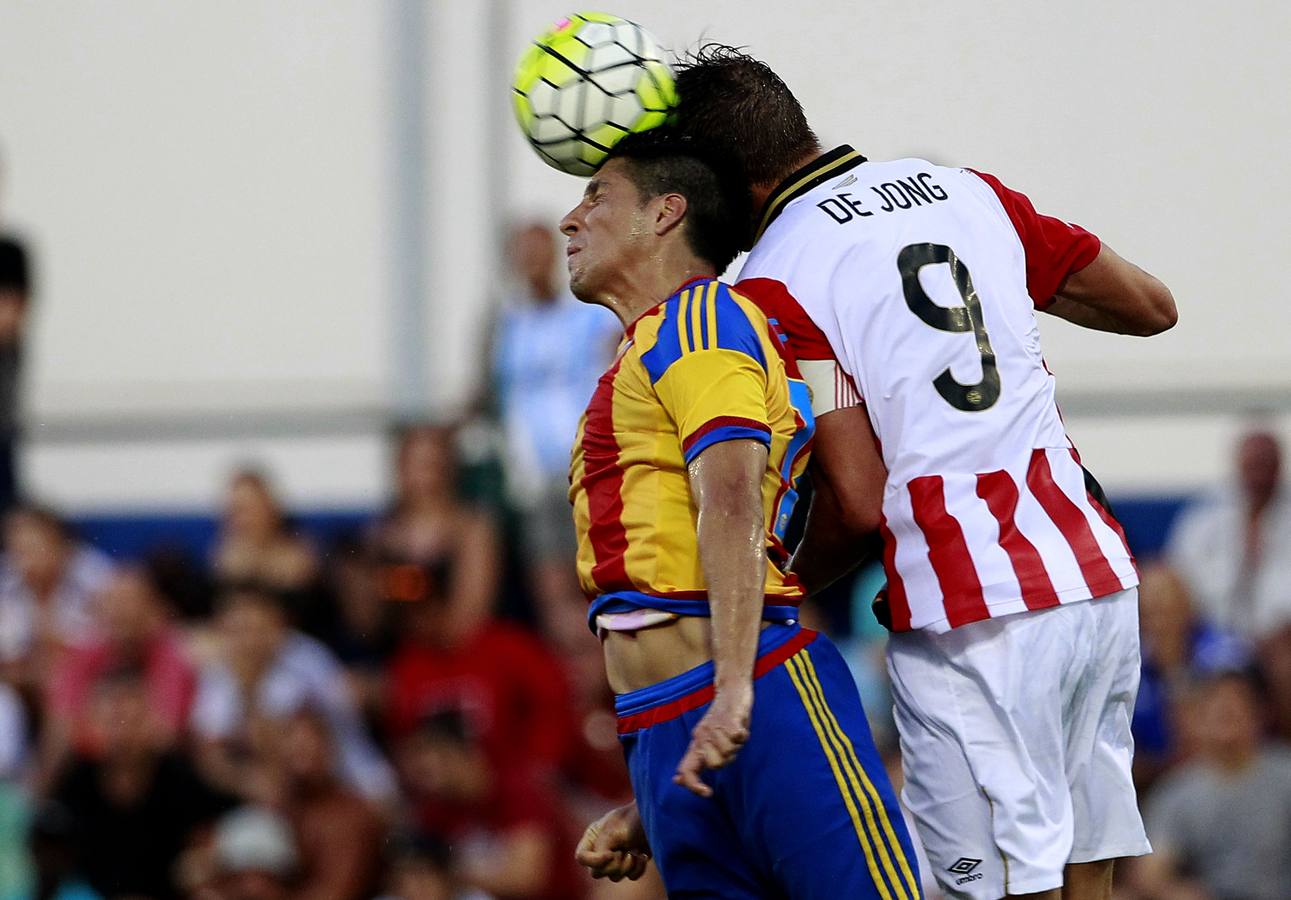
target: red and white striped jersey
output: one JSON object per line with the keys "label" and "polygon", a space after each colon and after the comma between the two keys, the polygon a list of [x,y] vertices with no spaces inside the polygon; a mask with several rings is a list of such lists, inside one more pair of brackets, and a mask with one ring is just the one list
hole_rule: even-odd
{"label": "red and white striped jersey", "polygon": [[[1042,357],[1035,310],[1048,304],[1066,276],[1090,263],[1099,253],[1099,239],[1082,229],[1037,213],[1027,199],[990,176],[912,158],[874,164],[844,145],[791,176],[769,199],[754,247],[741,273],[741,292],[756,299],[779,293],[782,308],[797,302],[831,347],[844,374],[813,386],[818,415],[842,406],[864,402],[889,473],[883,500],[885,559],[894,629],[947,630],[972,621],[1108,595],[1137,584],[1136,568],[1121,530],[1101,500],[1101,492],[1082,467],[1055,405],[1054,380]],[[784,313],[781,324],[796,338],[795,328]]]}

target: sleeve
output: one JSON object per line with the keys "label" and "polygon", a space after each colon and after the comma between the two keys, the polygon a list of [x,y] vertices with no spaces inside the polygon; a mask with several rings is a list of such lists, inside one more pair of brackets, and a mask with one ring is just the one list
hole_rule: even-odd
{"label": "sleeve", "polygon": [[969,169],[972,173],[985,182],[998,198],[1014,227],[1024,247],[1028,291],[1037,309],[1043,310],[1049,306],[1062,283],[1068,276],[1082,269],[1095,259],[1101,249],[1100,239],[1083,228],[1037,212],[1028,197],[1005,186],[995,176]]}
{"label": "sleeve", "polygon": [[766,315],[780,346],[791,376],[799,375],[809,388],[813,415],[817,418],[832,411],[863,405],[863,400],[853,380],[842,367],[825,335],[815,324],[781,281],[759,277],[739,281],[736,290],[749,299]]}
{"label": "sleeve", "polygon": [[752,439],[769,446],[771,438],[767,401],[768,373],[764,344],[754,323],[723,286],[711,281],[681,295],[663,320],[656,345],[642,357],[661,405],[677,426],[685,460],[687,464],[711,445],[729,440]]}

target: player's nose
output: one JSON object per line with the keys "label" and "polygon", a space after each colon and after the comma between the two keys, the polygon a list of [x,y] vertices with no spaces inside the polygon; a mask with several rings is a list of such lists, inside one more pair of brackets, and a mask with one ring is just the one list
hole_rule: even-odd
{"label": "player's nose", "polygon": [[561,233],[569,237],[575,236],[580,226],[577,217],[580,207],[575,207],[566,214],[561,220],[558,227]]}

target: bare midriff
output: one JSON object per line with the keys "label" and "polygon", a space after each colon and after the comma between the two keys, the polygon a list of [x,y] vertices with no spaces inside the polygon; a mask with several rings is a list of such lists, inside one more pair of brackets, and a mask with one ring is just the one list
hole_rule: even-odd
{"label": "bare midriff", "polygon": [[602,631],[602,646],[609,685],[616,694],[642,689],[679,675],[712,659],[711,622],[707,617],[681,616],[670,621],[633,631]]}

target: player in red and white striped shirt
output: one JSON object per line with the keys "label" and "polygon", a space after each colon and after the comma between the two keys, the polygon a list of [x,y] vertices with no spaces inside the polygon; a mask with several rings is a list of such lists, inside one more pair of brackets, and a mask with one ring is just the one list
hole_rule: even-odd
{"label": "player in red and white striped shirt", "polygon": [[1027,198],[988,175],[914,159],[872,163],[846,145],[823,153],[792,94],[767,66],[726,48],[702,54],[679,74],[680,129],[740,159],[760,209],[738,289],[763,307],[786,333],[812,388],[817,424],[818,497],[796,568],[808,583],[821,584],[856,561],[857,533],[874,528],[882,533],[890,615],[889,663],[907,771],[906,794],[939,882],[953,896],[1108,896],[1112,859],[1149,852],[1130,781],[1129,719],[1138,680],[1137,573],[1123,534],[1065,432],[1040,347],[1036,309],[1097,330],[1150,336],[1174,325],[1174,302],[1163,284],[1119,257],[1086,230],[1037,213]]}

